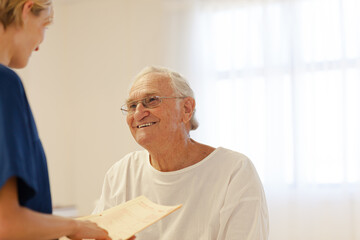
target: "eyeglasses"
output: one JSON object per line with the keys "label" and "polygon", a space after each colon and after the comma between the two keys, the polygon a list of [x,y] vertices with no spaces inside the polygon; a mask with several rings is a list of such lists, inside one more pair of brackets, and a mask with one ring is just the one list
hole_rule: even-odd
{"label": "eyeglasses", "polygon": [[155,108],[159,106],[161,103],[163,98],[164,99],[182,99],[186,97],[166,97],[154,96],[150,96],[139,100],[129,102],[123,105],[121,108],[122,113],[125,115],[134,113],[138,104],[141,103],[146,108]]}

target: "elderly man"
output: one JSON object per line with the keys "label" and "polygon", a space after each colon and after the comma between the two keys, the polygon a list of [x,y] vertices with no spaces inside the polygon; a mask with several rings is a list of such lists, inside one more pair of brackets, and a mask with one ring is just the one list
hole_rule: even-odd
{"label": "elderly man", "polygon": [[126,104],[121,108],[127,115],[127,123],[134,138],[145,150],[130,153],[113,165],[106,175],[100,200],[93,213],[97,213],[142,195],[159,204],[168,205],[184,204],[181,209],[139,233],[136,239],[157,240],[188,240],[192,239],[213,240],[226,240],[230,239],[243,240],[262,240],[268,238],[268,215],[266,202],[262,185],[255,169],[250,160],[242,154],[221,147],[215,148],[197,142],[190,137],[189,132],[196,129],[198,125],[194,117],[195,103],[193,92],[184,78],[177,73],[164,68],[147,67],[139,73],[132,86]]}

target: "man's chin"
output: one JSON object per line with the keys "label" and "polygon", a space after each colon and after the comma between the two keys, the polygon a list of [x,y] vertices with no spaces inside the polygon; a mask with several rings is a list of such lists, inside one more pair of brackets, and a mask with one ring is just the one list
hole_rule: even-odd
{"label": "man's chin", "polygon": [[148,136],[141,134],[140,136],[138,135],[135,136],[135,139],[137,143],[141,146],[145,148],[151,144],[151,138]]}

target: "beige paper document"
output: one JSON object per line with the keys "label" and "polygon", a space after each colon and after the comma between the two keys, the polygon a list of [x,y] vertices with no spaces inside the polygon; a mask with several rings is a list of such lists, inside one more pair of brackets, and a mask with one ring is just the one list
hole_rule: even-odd
{"label": "beige paper document", "polygon": [[[109,232],[110,237],[114,240],[124,240],[129,238],[157,221],[161,219],[180,208],[183,205],[169,206],[159,205],[154,203],[148,199],[144,196],[141,196],[134,199],[124,203],[112,208],[106,210],[99,214],[78,218],[80,220],[87,220],[92,221],[96,223],[101,227],[105,229]],[[59,240],[64,240],[68,238],[64,237]]]}

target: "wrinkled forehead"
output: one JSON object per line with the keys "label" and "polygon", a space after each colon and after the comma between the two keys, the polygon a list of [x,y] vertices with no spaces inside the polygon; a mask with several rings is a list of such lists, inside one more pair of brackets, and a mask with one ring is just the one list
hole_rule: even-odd
{"label": "wrinkled forehead", "polygon": [[160,73],[149,73],[147,74],[142,76],[135,81],[132,86],[129,93],[128,101],[130,101],[143,98],[147,96],[153,95],[162,96],[170,96],[174,95],[174,91],[172,86],[170,77],[168,75]]}

